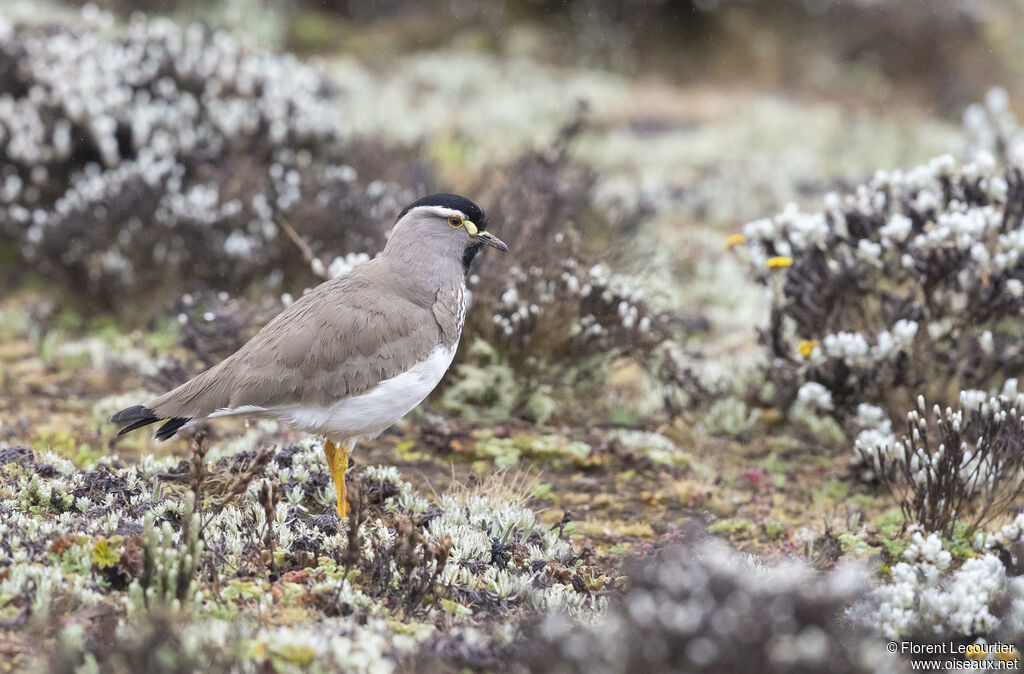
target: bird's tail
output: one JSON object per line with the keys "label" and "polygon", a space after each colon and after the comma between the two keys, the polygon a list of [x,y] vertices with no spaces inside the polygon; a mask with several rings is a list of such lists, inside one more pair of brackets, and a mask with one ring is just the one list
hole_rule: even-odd
{"label": "bird's tail", "polygon": [[116,435],[120,436],[137,429],[161,421],[168,419],[155,433],[155,438],[162,441],[170,438],[189,421],[190,417],[178,417],[170,418],[158,416],[154,411],[142,405],[136,405],[117,412],[110,418],[110,422],[120,425],[125,424],[124,428],[120,429]]}

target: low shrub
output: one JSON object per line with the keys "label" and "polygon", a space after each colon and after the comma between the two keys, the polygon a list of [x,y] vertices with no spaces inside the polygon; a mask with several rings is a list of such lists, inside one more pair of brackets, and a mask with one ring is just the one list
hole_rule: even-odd
{"label": "low shrub", "polygon": [[858,429],[857,417],[864,404],[877,407],[891,419],[911,408],[918,395],[942,405],[951,404],[961,389],[992,389],[1017,372],[1024,361],[1016,323],[1024,306],[1024,226],[1024,182],[1019,168],[998,166],[990,154],[976,160],[958,167],[952,157],[941,157],[907,172],[877,173],[871,181],[845,197],[829,195],[821,212],[803,213],[792,205],[776,217],[750,222],[732,242],[750,266],[753,277],[770,289],[772,300],[770,324],[761,334],[769,362],[765,371],[772,405],[787,410],[797,398],[813,399],[819,409],[843,423],[852,436]]}
{"label": "low shrub", "polygon": [[907,520],[916,522],[927,531],[937,531],[952,539],[955,532],[968,537],[995,518],[1005,515],[1024,495],[1024,396],[1016,393],[1016,380],[1011,380],[1002,395],[989,398],[984,391],[963,391],[957,408],[940,409],[936,404],[929,416],[924,408],[924,398],[919,399],[918,409],[907,414],[907,430],[900,440],[886,428],[863,431],[857,438],[856,452],[869,471],[896,496]]}
{"label": "low shrub", "polygon": [[[0,236],[14,245],[27,267],[57,279],[94,305],[128,312],[142,297],[154,301],[206,286],[239,293],[256,282],[274,288],[312,282],[316,278],[282,227],[290,226],[327,261],[351,251],[379,249],[385,234],[379,223],[398,211],[415,193],[387,177],[419,164],[407,149],[391,149],[384,139],[354,139],[339,116],[335,89],[316,68],[288,55],[278,55],[245,46],[230,34],[196,25],[180,28],[169,20],[136,16],[125,26],[114,26],[110,16],[90,8],[79,26],[1,26],[0,34],[0,180]],[[411,173],[426,176],[424,167]]]}

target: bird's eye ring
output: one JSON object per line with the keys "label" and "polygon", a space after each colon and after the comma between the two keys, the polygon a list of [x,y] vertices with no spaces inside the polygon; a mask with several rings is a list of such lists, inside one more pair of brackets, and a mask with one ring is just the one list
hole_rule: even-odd
{"label": "bird's eye ring", "polygon": [[448,224],[453,228],[458,228],[463,226],[463,219],[457,216],[450,216],[447,220]]}

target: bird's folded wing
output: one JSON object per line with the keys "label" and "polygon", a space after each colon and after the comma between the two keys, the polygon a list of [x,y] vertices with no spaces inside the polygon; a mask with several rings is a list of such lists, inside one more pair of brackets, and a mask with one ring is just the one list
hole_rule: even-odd
{"label": "bird's folded wing", "polygon": [[370,391],[381,381],[394,377],[426,358],[441,341],[441,330],[430,309],[395,295],[369,291],[357,276],[340,284],[324,283],[288,307],[232,356],[186,383],[144,405],[162,417],[202,417],[218,410],[233,409],[245,406],[266,407],[296,403],[327,407],[340,399]]}

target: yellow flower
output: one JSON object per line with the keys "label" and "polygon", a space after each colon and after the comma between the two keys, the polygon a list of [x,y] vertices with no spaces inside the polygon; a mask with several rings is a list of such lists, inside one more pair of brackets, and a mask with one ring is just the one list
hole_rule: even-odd
{"label": "yellow flower", "polygon": [[782,256],[777,256],[768,259],[765,264],[768,269],[784,268],[792,266],[794,260],[790,257]]}
{"label": "yellow flower", "polygon": [[737,245],[740,245],[746,243],[747,239],[743,234],[738,233],[732,235],[727,238],[725,246],[726,250],[730,250]]}
{"label": "yellow flower", "polygon": [[977,644],[972,644],[967,646],[964,657],[969,660],[985,660],[987,657],[987,653],[981,645]]}
{"label": "yellow flower", "polygon": [[802,340],[798,346],[798,351],[802,357],[806,358],[810,356],[814,349],[820,346],[819,340]]}

